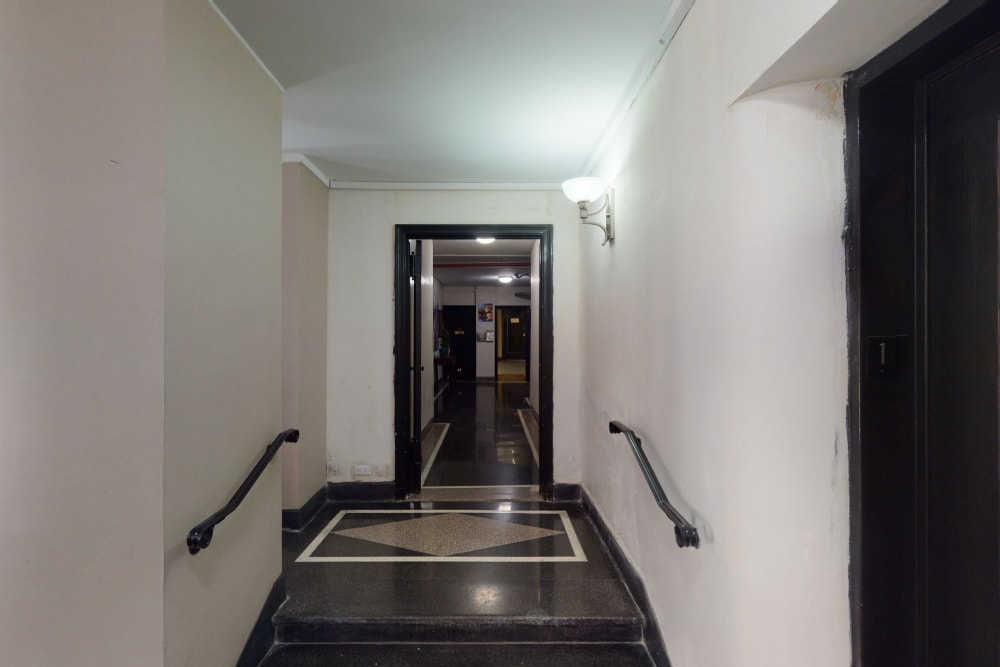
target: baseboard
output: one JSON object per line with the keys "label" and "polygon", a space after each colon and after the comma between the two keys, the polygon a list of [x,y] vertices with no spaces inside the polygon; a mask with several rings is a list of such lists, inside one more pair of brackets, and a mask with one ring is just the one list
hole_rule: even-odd
{"label": "baseboard", "polygon": [[553,486],[553,500],[557,502],[580,502],[581,498],[581,484],[554,483]]}
{"label": "baseboard", "polygon": [[346,483],[326,483],[327,498],[331,501],[341,503],[379,501],[390,501],[395,500],[395,482],[374,482],[368,483],[348,482]]}
{"label": "baseboard", "polygon": [[287,530],[298,531],[305,527],[315,516],[327,500],[327,489],[325,484],[299,509],[286,509],[282,510],[282,529]]}
{"label": "baseboard", "polygon": [[276,580],[261,610],[257,620],[248,638],[238,661],[235,667],[258,667],[274,644],[275,640],[275,630],[272,618],[286,598],[286,591],[284,578],[282,574]]}
{"label": "baseboard", "polygon": [[670,667],[668,655],[643,582],[594,504],[586,490],[581,488],[581,503],[608,548],[613,560],[621,572],[626,584],[645,619],[644,640],[647,649],[654,663],[659,667]]}

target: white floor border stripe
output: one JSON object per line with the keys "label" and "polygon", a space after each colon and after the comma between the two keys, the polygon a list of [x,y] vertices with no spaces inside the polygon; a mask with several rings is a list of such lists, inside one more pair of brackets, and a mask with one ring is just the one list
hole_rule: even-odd
{"label": "white floor border stripe", "polygon": [[[566,511],[536,510],[478,510],[474,509],[454,510],[341,510],[317,536],[294,562],[305,563],[372,562],[472,562],[497,563],[586,562],[587,559]],[[444,514],[447,513],[474,514],[485,514],[558,515],[563,525],[565,533],[571,545],[574,556],[528,557],[420,556],[373,557],[328,557],[311,555],[330,534],[341,520],[348,514]]]}
{"label": "white floor border stripe", "polygon": [[522,409],[518,409],[517,413],[530,448],[537,468],[540,467],[538,451],[535,443],[533,440],[529,429],[524,418]]}
{"label": "white floor border stripe", "polygon": [[428,461],[424,465],[424,469],[421,475],[421,486],[422,488],[434,462],[445,437],[450,427],[450,423],[445,423],[445,427],[437,441]]}
{"label": "white floor border stripe", "polygon": [[[533,489],[537,488],[537,485],[502,485],[464,486],[427,486],[422,488],[433,490],[462,489],[511,489],[526,488]],[[466,510],[470,512],[474,510]]]}

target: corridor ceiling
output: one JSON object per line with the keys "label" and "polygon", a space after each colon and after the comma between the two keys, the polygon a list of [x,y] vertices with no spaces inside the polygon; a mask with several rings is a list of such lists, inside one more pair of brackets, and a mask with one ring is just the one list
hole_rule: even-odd
{"label": "corridor ceiling", "polygon": [[532,246],[537,242],[532,240],[506,240],[500,239],[489,245],[484,245],[472,240],[437,240],[433,241],[434,265],[434,276],[444,287],[498,285],[498,275],[512,276],[511,285],[516,288],[525,288],[530,286],[530,271]]}
{"label": "corridor ceiling", "polygon": [[590,171],[606,134],[615,127],[640,90],[693,0],[273,0],[214,0],[217,8],[284,89],[283,146],[286,154],[303,154],[331,180],[352,182],[552,184]]}

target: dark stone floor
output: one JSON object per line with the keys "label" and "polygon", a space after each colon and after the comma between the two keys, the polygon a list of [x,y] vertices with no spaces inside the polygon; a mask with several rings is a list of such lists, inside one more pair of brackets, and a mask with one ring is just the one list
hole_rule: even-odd
{"label": "dark stone floor", "polygon": [[523,382],[497,383],[467,383],[457,382],[448,386],[435,402],[435,422],[449,422],[450,427],[423,484],[430,487],[453,486],[538,485],[538,467],[518,415],[518,410],[525,408],[529,385]]}
{"label": "dark stone floor", "polygon": [[[284,574],[289,598],[275,617],[278,645],[264,664],[269,667],[333,665],[652,665],[641,640],[644,620],[588,517],[578,504],[510,502],[429,503],[401,502],[343,506],[327,505],[302,533],[284,533]],[[418,517],[454,515],[481,520],[499,520],[558,533],[503,546],[458,554],[478,561],[456,562],[429,557],[416,563],[405,559],[422,556],[416,550],[352,543],[349,533],[385,521],[408,521],[407,511]],[[345,562],[296,562],[307,549],[329,556],[348,554],[357,560]],[[510,556],[536,558],[533,562],[497,561]],[[575,552],[580,551],[585,560],[557,560]],[[566,547],[569,533],[575,535],[577,547]],[[328,540],[322,533],[337,519]],[[364,560],[366,552],[381,561]],[[367,515],[357,510],[377,510]]]}

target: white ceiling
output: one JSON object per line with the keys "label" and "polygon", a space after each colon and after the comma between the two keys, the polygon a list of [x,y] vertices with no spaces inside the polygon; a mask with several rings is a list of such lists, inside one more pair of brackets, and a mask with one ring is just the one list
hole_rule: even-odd
{"label": "white ceiling", "polygon": [[507,240],[499,239],[488,246],[471,240],[437,240],[433,241],[434,263],[434,277],[444,286],[479,286],[500,285],[497,277],[502,275],[515,277],[510,284],[517,288],[528,288],[530,284],[530,259],[531,249],[536,240]]}
{"label": "white ceiling", "polygon": [[438,183],[554,183],[589,172],[603,137],[620,119],[651,72],[692,0],[335,0],[216,0],[216,6],[284,89],[284,151],[307,156],[330,180],[355,182]]}

